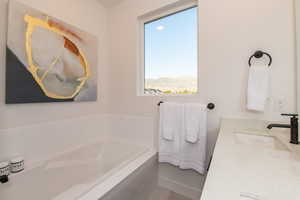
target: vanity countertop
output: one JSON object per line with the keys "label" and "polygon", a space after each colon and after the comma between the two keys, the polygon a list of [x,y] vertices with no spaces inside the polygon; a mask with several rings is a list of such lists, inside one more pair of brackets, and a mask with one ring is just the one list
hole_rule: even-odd
{"label": "vanity countertop", "polygon": [[[269,122],[256,120],[230,119],[223,119],[221,125],[220,131],[215,150],[201,199],[202,200],[298,200],[300,199],[300,145],[293,145],[289,143],[290,136],[289,129],[279,129],[267,130],[266,128]],[[248,196],[252,196],[250,199]]]}

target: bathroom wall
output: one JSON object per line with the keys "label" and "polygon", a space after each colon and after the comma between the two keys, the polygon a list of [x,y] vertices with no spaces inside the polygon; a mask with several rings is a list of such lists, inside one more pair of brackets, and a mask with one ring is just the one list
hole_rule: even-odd
{"label": "bathroom wall", "polygon": [[[273,120],[281,120],[280,112],[296,112],[296,98],[294,22],[293,0],[229,0],[225,1],[213,0],[199,0],[199,52],[200,86],[199,95],[180,97],[159,97],[137,96],[137,75],[138,17],[152,11],[176,1],[177,0],[127,0],[109,10],[110,52],[111,63],[109,84],[110,88],[110,113],[135,114],[157,116],[158,112],[157,102],[161,100],[168,100],[186,102],[198,102],[205,103],[212,102],[216,104],[216,109],[209,112],[209,141],[210,151],[212,150],[217,136],[220,119],[225,116],[255,118]],[[268,51],[273,57],[271,88],[271,96],[265,113],[259,114],[245,110],[247,77],[249,68],[247,64],[249,56],[257,49]]]}
{"label": "bathroom wall", "polygon": [[81,0],[18,0],[22,2],[34,8],[41,10],[48,14],[80,28],[97,36],[99,40],[98,63],[98,85],[98,102],[76,103],[54,103],[18,105],[5,105],[4,101],[5,97],[5,53],[7,22],[7,0],[0,0],[0,128],[11,128],[56,120],[61,120],[73,117],[77,117],[86,115],[106,112],[109,104],[108,97],[108,77],[107,75],[108,63],[107,22],[107,11],[98,0],[91,0],[87,1]]}

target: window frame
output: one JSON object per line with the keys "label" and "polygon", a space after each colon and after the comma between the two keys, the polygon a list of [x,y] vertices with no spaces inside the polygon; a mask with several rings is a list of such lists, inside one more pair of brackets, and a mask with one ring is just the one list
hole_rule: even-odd
{"label": "window frame", "polygon": [[199,94],[199,37],[199,18],[198,16],[197,29],[197,42],[198,40],[197,49],[197,86],[197,92],[194,94],[157,94],[159,95],[151,94],[145,94],[145,25],[152,22],[160,19],[166,17],[173,15],[192,8],[196,7],[198,8],[197,12],[199,17],[199,6],[197,1],[191,0],[189,1],[178,2],[171,5],[167,6],[146,14],[138,17],[138,23],[139,21],[138,28],[139,39],[138,46],[138,54],[137,85],[137,96],[149,96],[153,97],[158,96],[194,96]]}

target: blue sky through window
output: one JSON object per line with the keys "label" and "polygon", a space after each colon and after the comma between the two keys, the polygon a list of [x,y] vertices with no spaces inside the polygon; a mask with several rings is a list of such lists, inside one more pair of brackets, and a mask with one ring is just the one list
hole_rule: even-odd
{"label": "blue sky through window", "polygon": [[169,78],[184,77],[193,77],[197,78],[197,63],[198,53],[197,49],[198,43],[197,29],[198,27],[197,6],[189,9],[185,10],[149,23],[145,24],[145,79]]}

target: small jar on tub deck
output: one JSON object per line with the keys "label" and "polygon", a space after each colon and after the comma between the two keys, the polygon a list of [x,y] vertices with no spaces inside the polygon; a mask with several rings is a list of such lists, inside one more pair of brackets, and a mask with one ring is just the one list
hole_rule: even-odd
{"label": "small jar on tub deck", "polygon": [[18,157],[11,159],[10,164],[10,169],[11,173],[16,173],[20,172],[24,170],[24,158],[22,157]]}
{"label": "small jar on tub deck", "polygon": [[8,176],[10,173],[10,169],[9,162],[0,162],[0,177],[4,176]]}

